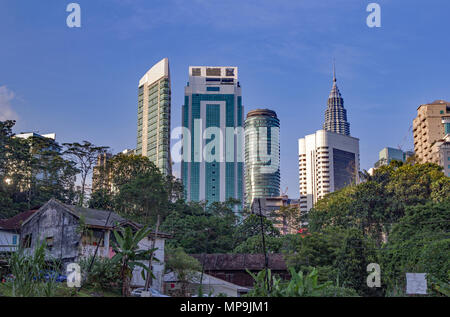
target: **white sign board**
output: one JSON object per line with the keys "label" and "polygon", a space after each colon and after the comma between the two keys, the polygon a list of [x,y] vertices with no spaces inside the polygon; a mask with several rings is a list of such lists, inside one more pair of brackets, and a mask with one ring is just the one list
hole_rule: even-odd
{"label": "white sign board", "polygon": [[406,289],[406,294],[422,294],[426,295],[427,293],[427,286],[426,273],[406,273],[406,280],[407,284]]}

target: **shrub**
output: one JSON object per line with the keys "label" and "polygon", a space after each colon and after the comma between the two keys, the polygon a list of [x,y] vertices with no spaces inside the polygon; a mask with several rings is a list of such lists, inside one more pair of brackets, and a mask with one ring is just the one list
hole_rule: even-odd
{"label": "shrub", "polygon": [[86,272],[85,280],[84,283],[93,287],[104,290],[118,288],[121,280],[120,275],[120,263],[114,263],[111,259],[107,258],[100,258],[96,257],[89,272],[88,271],[90,265],[92,261],[92,257],[93,256],[81,259],[79,264],[82,272]]}

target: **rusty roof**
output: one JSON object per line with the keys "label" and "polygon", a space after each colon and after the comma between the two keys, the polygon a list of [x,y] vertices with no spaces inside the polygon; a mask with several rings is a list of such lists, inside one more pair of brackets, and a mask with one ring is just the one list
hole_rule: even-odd
{"label": "rusty roof", "polygon": [[29,210],[16,215],[16,216],[12,217],[8,219],[0,219],[0,229],[11,230],[19,230],[23,222],[27,220],[30,216],[34,214],[37,210]]}
{"label": "rusty roof", "polygon": [[[63,208],[78,219],[82,219],[87,226],[95,228],[104,229],[114,229],[126,225],[130,225],[135,228],[139,229],[143,227],[143,225],[129,220],[122,217],[113,211],[101,210],[87,208],[65,204],[56,199],[52,198],[42,207],[38,210],[33,212],[37,212],[44,209],[49,204],[55,204],[55,205]],[[173,237],[170,234],[162,232],[158,232],[157,236],[162,237],[169,238]],[[28,221],[31,217],[32,213],[31,215],[22,221],[21,224]],[[155,234],[153,230],[149,236],[153,236]]]}
{"label": "rusty roof", "polygon": [[[264,254],[192,254],[191,256],[197,259],[202,264],[204,256],[204,260],[205,270],[210,271],[219,271],[242,270],[262,270],[265,266],[265,259]],[[274,270],[280,270],[282,271],[287,270],[286,264],[283,257],[283,254],[268,254],[269,261],[269,269]]]}

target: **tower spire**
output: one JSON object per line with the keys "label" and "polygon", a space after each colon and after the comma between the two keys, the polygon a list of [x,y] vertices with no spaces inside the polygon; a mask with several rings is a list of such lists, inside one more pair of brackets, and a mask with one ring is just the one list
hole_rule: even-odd
{"label": "tower spire", "polygon": [[346,110],[344,107],[344,101],[337,85],[335,59],[333,59],[333,85],[329,96],[327,105],[327,109],[325,113],[325,122],[323,126],[324,130],[342,134],[346,135],[350,135],[350,125],[347,121],[347,115]]}
{"label": "tower spire", "polygon": [[333,59],[333,82],[336,82],[337,81],[336,76],[335,60],[336,59]]}

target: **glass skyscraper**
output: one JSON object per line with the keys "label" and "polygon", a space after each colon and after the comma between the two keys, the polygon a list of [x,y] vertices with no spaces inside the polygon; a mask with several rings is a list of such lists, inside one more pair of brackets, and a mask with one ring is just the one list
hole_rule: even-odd
{"label": "glass skyscraper", "polygon": [[185,89],[185,102],[182,108],[182,124],[185,131],[183,135],[183,156],[181,166],[181,175],[185,190],[186,200],[191,201],[204,201],[213,202],[224,201],[231,197],[243,201],[244,186],[243,175],[243,111],[241,89],[238,79],[238,67],[215,67],[199,66],[189,68],[189,81]]}
{"label": "glass skyscraper", "polygon": [[259,198],[276,197],[280,195],[280,145],[279,134],[280,122],[275,112],[268,109],[259,109],[248,112],[245,124],[245,187],[246,191],[245,195],[246,205],[250,206],[255,198]]}
{"label": "glass skyscraper", "polygon": [[142,78],[139,83],[138,94],[138,119],[137,142],[136,154],[148,157],[160,170],[165,175],[170,175],[172,171],[170,152],[170,121],[171,97],[169,62],[166,57],[150,69]]}

